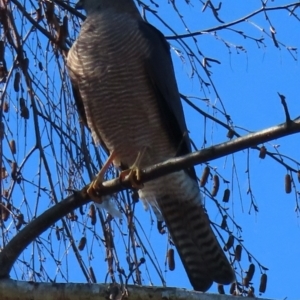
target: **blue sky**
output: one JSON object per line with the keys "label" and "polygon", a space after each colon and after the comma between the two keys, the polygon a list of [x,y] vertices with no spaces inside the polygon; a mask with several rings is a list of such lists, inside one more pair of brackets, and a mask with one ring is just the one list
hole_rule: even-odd
{"label": "blue sky", "polygon": [[[293,53],[294,59],[283,46],[277,49],[271,39],[256,27],[263,28],[269,34],[269,25],[266,21],[264,15],[260,14],[243,23],[234,26],[234,30],[241,30],[246,34],[255,38],[264,37],[264,46],[258,47],[254,40],[247,39],[227,30],[217,31],[218,40],[213,34],[203,34],[197,37],[199,49],[205,56],[218,60],[221,64],[212,64],[212,79],[216,86],[223,103],[235,126],[241,127],[237,131],[243,135],[250,131],[256,131],[285,122],[285,116],[277,92],[285,95],[292,118],[299,117],[300,71],[297,52]],[[300,290],[297,273],[300,266],[300,250],[298,246],[300,241],[299,213],[295,212],[295,191],[288,195],[284,192],[284,179],[286,169],[269,158],[263,160],[259,159],[257,150],[249,150],[251,187],[260,212],[249,211],[250,198],[247,194],[248,185],[247,174],[247,150],[209,163],[231,182],[228,187],[233,189],[233,194],[228,207],[235,219],[243,228],[242,236],[246,247],[262,265],[268,268],[268,286],[264,297],[279,299],[283,298],[296,299],[300,297]],[[289,16],[287,11],[267,12],[276,33],[276,38],[285,45],[299,48],[300,40],[299,21]],[[201,14],[201,4],[192,0],[193,7],[186,5],[184,1],[176,1],[178,6],[191,31],[200,31],[220,25],[208,10]],[[261,1],[224,1],[218,16],[227,24],[261,8]],[[175,66],[178,84],[182,92],[187,95],[193,95],[204,98],[204,94],[195,78],[190,78],[190,65],[184,64],[174,53],[173,58]],[[274,146],[278,147],[279,152],[299,161],[299,152],[300,140],[299,135],[295,135],[270,142],[265,145],[269,151],[275,152]],[[204,119],[185,105],[186,120],[193,139],[200,149],[203,142],[204,128]],[[207,147],[226,140],[226,130],[217,125],[208,122],[206,128]],[[172,274],[168,272],[169,285],[190,287],[177,268]],[[184,26],[180,26],[175,14],[166,13],[162,15],[175,26],[177,34],[185,34]],[[212,221],[217,220],[219,216],[208,199],[206,199],[209,214]],[[205,111],[211,114],[216,113],[211,107],[202,101],[192,101]],[[206,97],[220,108],[215,93],[205,90]],[[232,44],[244,46],[245,51],[236,51],[235,47],[227,48],[220,39]],[[257,296],[260,273],[258,267],[253,281]],[[268,6],[276,6],[289,3],[289,1],[269,1]],[[248,262],[245,258],[241,264],[245,271],[248,267]],[[167,35],[172,35],[161,25],[156,25]],[[189,45],[193,45],[191,39],[184,39]],[[225,121],[221,113],[214,115]],[[237,174],[237,179],[233,167],[233,158]],[[170,45],[179,46],[172,40]],[[299,190],[299,184],[296,180],[296,186]],[[197,167],[201,173],[202,167]],[[217,291],[214,286],[211,291]]]}

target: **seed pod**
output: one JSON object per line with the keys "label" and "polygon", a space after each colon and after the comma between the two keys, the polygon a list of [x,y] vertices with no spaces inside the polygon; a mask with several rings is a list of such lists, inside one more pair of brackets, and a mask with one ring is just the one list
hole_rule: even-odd
{"label": "seed pod", "polygon": [[235,294],[236,287],[236,283],[234,282],[233,282],[230,287],[230,294],[233,295]]}
{"label": "seed pod", "polygon": [[227,227],[227,216],[225,216],[227,215],[223,216],[221,224],[221,228],[224,229],[228,228]]}
{"label": "seed pod", "polygon": [[1,170],[1,178],[0,179],[2,179],[2,180],[8,177],[8,172],[7,172],[5,167],[2,167]]}
{"label": "seed pod", "polygon": [[3,122],[0,122],[0,139],[3,140],[5,135],[5,126]]}
{"label": "seed pod", "polygon": [[58,242],[60,239],[60,230],[58,226],[56,226],[55,231]]}
{"label": "seed pod", "polygon": [[169,270],[172,271],[175,269],[175,265],[174,252],[174,248],[173,250],[172,248],[168,250],[167,257]]}
{"label": "seed pod", "polygon": [[26,106],[25,101],[25,99],[21,97],[19,100],[20,104],[21,109],[22,108]]}
{"label": "seed pod", "polygon": [[9,110],[9,104],[6,100],[3,104],[3,112],[7,113]]}
{"label": "seed pod", "polygon": [[[9,195],[9,191],[8,190],[4,190],[3,193],[3,197],[8,198]],[[4,169],[5,169],[5,168],[4,167]],[[8,176],[8,175],[7,174],[7,176]]]}
{"label": "seed pod", "polygon": [[298,182],[300,183],[300,170],[298,170],[297,173]]}
{"label": "seed pod", "polygon": [[243,278],[243,283],[242,281],[243,286],[247,287],[248,288],[249,287],[249,283],[250,281],[248,277],[247,276]]}
{"label": "seed pod", "polygon": [[213,187],[211,195],[212,193],[212,197],[215,197],[217,195],[219,188],[219,177],[218,175],[214,175],[213,178]]}
{"label": "seed pod", "polygon": [[229,201],[230,195],[230,190],[229,189],[225,189],[223,197],[223,202],[227,202],[226,203]]}
{"label": "seed pod", "polygon": [[97,282],[96,279],[94,272],[92,267],[90,265],[89,270],[89,274],[91,279],[93,283],[96,283]]}
{"label": "seed pod", "polygon": [[21,108],[21,115],[20,113],[21,117],[22,117],[27,120],[29,119],[29,109],[25,106]]}
{"label": "seed pod", "polygon": [[200,187],[204,187],[207,182],[208,177],[210,173],[210,168],[207,166],[206,166],[203,171],[202,176],[200,180]]}
{"label": "seed pod", "polygon": [[266,155],[266,153],[267,151],[265,146],[262,146],[260,149],[259,158],[264,159]]}
{"label": "seed pod", "polygon": [[233,235],[229,235],[227,242],[224,247],[224,251],[227,251],[233,246],[234,242],[234,237]]}
{"label": "seed pod", "polygon": [[9,143],[10,149],[12,153],[12,154],[16,154],[16,145],[15,140],[11,140]]}
{"label": "seed pod", "polygon": [[230,139],[232,139],[234,135],[235,131],[234,133],[234,130],[230,129],[229,130],[227,133],[227,137]]}
{"label": "seed pod", "polygon": [[251,281],[253,277],[255,270],[255,266],[254,264],[250,264],[249,267],[249,269],[248,269],[246,277],[250,278],[249,279],[249,281]]}
{"label": "seed pod", "polygon": [[80,240],[78,247],[78,248],[81,252],[84,248],[86,244],[87,239],[85,238],[87,237],[82,237]]}
{"label": "seed pod", "polygon": [[6,222],[8,219],[10,215],[11,208],[11,204],[10,203],[6,203],[5,207],[3,206],[2,205],[1,214],[1,218],[3,222]]}
{"label": "seed pod", "polygon": [[137,190],[133,190],[131,196],[132,199],[134,203],[138,203],[139,200],[139,196]]}
{"label": "seed pod", "polygon": [[236,261],[240,261],[241,259],[242,250],[242,246],[239,244],[238,244],[235,249],[235,259]]}
{"label": "seed pod", "polygon": [[19,88],[21,76],[20,72],[17,71],[15,74],[14,80],[14,84],[13,84],[15,92],[19,92]]}
{"label": "seed pod", "polygon": [[39,70],[42,71],[43,71],[43,67],[42,62],[39,61],[38,64]]}
{"label": "seed pod", "polygon": [[66,35],[67,37],[69,35],[68,24],[68,18],[66,14],[63,19],[63,24]]}
{"label": "seed pod", "polygon": [[141,259],[140,257],[139,264],[140,265],[141,265],[145,263],[146,261],[146,260],[143,256]]}
{"label": "seed pod", "polygon": [[0,61],[1,63],[4,59],[5,46],[4,41],[0,41]]}
{"label": "seed pod", "polygon": [[96,224],[96,212],[94,204],[91,204],[89,208],[89,212],[88,215],[91,219],[91,224],[94,225]]}
{"label": "seed pod", "polygon": [[218,293],[221,294],[225,294],[224,287],[222,284],[218,284]]}
{"label": "seed pod", "polygon": [[17,180],[18,175],[17,172],[17,164],[16,162],[12,162],[11,165],[11,170],[12,168],[11,172],[11,176],[13,180]]}
{"label": "seed pod", "polygon": [[19,230],[24,223],[24,216],[23,214],[19,214],[16,218],[17,218],[16,229]]}
{"label": "seed pod", "polygon": [[260,293],[264,293],[266,291],[267,281],[267,274],[262,274],[260,281],[259,291]]}
{"label": "seed pod", "polygon": [[286,174],[285,177],[285,191],[287,194],[291,193],[291,176],[288,174]]}

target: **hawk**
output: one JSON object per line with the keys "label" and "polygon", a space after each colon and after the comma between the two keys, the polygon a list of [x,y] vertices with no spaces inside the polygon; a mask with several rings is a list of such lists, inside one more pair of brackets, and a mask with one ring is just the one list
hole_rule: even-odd
{"label": "hawk", "polygon": [[[77,100],[77,104],[90,130],[95,143],[103,145],[110,154],[109,162],[113,162],[115,166],[144,168],[176,156],[191,153],[191,148],[171,58],[169,46],[162,33],[142,19],[137,8],[132,0],[80,0],[76,6],[86,11],[87,18],[82,25],[79,36],[68,53],[67,64],[75,96],[83,102]],[[216,238],[202,204],[201,196],[193,167],[158,178],[146,183],[139,191],[139,197],[160,210],[194,290],[205,291],[215,282],[222,284],[230,284],[235,278],[234,272]]]}

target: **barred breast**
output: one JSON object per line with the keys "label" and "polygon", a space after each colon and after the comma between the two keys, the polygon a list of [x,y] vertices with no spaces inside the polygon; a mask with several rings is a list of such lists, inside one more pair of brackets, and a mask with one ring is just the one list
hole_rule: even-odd
{"label": "barred breast", "polygon": [[[84,103],[88,124],[93,136],[94,142],[99,143],[100,137],[110,152],[115,151],[117,159],[126,165],[131,166],[134,162],[139,152],[146,146],[147,152],[142,161],[141,167],[158,162],[166,158],[174,156],[175,152],[164,129],[159,113],[157,102],[148,77],[143,66],[143,62],[153,45],[149,45],[140,32],[136,21],[127,18],[125,14],[101,13],[89,15],[89,22],[84,23],[79,37],[68,58],[72,60],[72,70],[80,82],[80,89]],[[90,43],[91,40],[97,40],[97,43]]]}

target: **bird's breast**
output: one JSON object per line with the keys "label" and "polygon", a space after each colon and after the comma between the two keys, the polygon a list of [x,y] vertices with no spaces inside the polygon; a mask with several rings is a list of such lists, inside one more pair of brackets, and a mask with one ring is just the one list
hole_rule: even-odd
{"label": "bird's breast", "polygon": [[110,151],[116,153],[117,159],[124,164],[132,165],[140,151],[147,147],[146,155],[142,161],[142,165],[152,164],[173,155],[173,150],[162,121],[156,96],[150,79],[145,68],[145,60],[151,49],[151,45],[146,41],[140,32],[136,21],[131,21],[125,18],[114,16],[107,19],[107,17],[99,18],[98,22],[99,26],[91,28],[83,26],[79,41],[89,35],[90,40],[97,40],[96,47],[86,43],[85,47],[76,48],[78,64],[85,62],[79,75],[80,81],[80,89],[84,103],[88,124],[92,132],[93,138],[97,144],[101,139]]}

